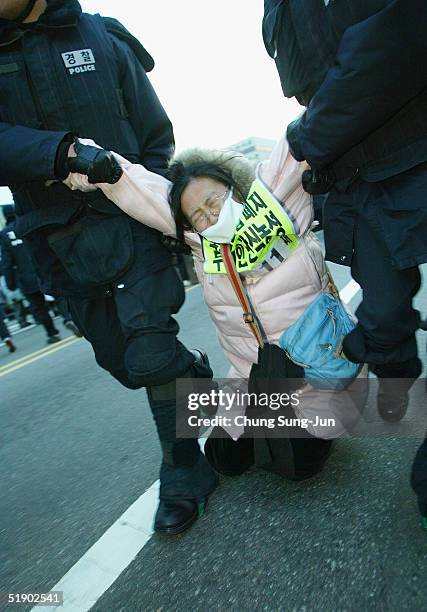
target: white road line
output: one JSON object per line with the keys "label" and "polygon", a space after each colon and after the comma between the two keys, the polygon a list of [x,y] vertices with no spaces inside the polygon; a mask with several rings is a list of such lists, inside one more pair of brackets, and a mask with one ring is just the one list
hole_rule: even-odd
{"label": "white road line", "polygon": [[159,480],[157,481],[130,506],[124,513],[80,559],[51,590],[56,591],[62,591],[64,595],[64,605],[52,606],[36,606],[31,610],[57,610],[63,612],[87,612],[113,583],[126,568],[150,539],[153,532],[153,519],[158,501]]}
{"label": "white road line", "polygon": [[[153,533],[153,522],[158,502],[159,481],[157,480],[149,489],[142,494],[60,580],[50,591],[62,591],[64,595],[64,602],[62,606],[35,606],[31,612],[38,610],[56,610],[60,612],[87,612],[110,587],[135,558],[150,539]],[[347,303],[355,296],[359,289],[359,285],[352,280],[340,292],[341,298]],[[204,438],[199,441],[202,450],[207,439]]]}
{"label": "white road line", "polygon": [[359,291],[360,287],[357,282],[352,279],[340,292],[340,297],[347,305]]}

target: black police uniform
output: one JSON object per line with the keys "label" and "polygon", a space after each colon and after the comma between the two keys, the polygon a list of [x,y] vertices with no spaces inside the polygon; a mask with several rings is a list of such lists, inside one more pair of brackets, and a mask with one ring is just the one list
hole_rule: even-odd
{"label": "black police uniform", "polygon": [[3,271],[7,286],[11,292],[19,288],[31,305],[32,312],[36,320],[44,326],[49,339],[55,340],[59,340],[59,333],[55,326],[44,296],[40,289],[37,273],[34,266],[29,252],[26,246],[21,239],[16,236],[14,205],[7,205],[3,207],[3,213],[6,219],[6,226],[0,233],[0,245]]}
{"label": "black police uniform", "polygon": [[[357,310],[358,326],[345,340],[344,351],[356,361],[368,362],[379,377],[404,378],[399,389],[404,392],[421,372],[415,336],[420,317],[411,304],[420,284],[418,265],[427,261],[427,64],[427,13],[424,0],[265,0],[263,32],[267,50],[275,58],[285,96],[296,96],[308,110],[287,129],[290,145],[297,159],[306,159],[313,168],[334,173],[337,181],[326,202],[323,215],[327,258],[337,263],[351,266],[353,276],[363,288],[363,301]],[[426,440],[417,453],[412,472],[412,483],[427,527],[427,444]],[[383,404],[388,419],[395,411]],[[394,403],[390,393],[384,393],[383,400]],[[405,399],[401,410],[397,407],[397,418],[404,413]]]}
{"label": "black police uniform", "polygon": [[359,325],[345,340],[345,353],[355,361],[368,362],[379,376],[416,377],[421,371],[415,338],[420,316],[412,307],[412,298],[419,289],[420,277],[417,265],[427,261],[427,211],[425,204],[427,179],[427,63],[420,60],[427,55],[427,14],[422,0],[304,0],[265,0],[264,39],[269,53],[275,58],[285,96],[296,96],[308,110],[288,128],[288,137],[292,151],[298,159],[306,159],[314,169],[334,171],[337,181],[327,200],[323,215],[327,259],[352,267],[352,274],[363,288],[363,300],[357,311]]}
{"label": "black police uniform", "polygon": [[209,366],[195,363],[195,356],[177,340],[178,326],[173,316],[184,302],[184,290],[173,266],[172,256],[162,244],[160,233],[127,217],[99,191],[88,193],[71,191],[57,179],[65,178],[58,162],[59,154],[73,137],[91,138],[106,149],[115,151],[155,172],[164,173],[173,145],[172,127],[146,75],[153,66],[152,58],[117,20],[83,13],[77,0],[47,0],[47,9],[35,24],[21,24],[0,19],[0,184],[10,186],[14,196],[17,216],[16,231],[29,247],[40,275],[43,293],[67,297],[73,319],[93,347],[97,362],[127,388],[147,387],[151,407],[163,449],[160,497],[166,499],[189,497],[193,498],[206,496],[216,486],[216,478],[205,462],[196,440],[175,441],[175,378],[183,376],[211,377]]}

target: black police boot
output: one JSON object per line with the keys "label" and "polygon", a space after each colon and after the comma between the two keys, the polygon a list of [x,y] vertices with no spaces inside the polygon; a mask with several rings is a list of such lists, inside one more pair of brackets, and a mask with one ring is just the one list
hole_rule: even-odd
{"label": "black police boot", "polygon": [[[182,532],[189,528],[204,511],[208,497],[218,485],[218,478],[201,452],[195,432],[193,437],[177,438],[176,427],[177,405],[175,380],[164,385],[149,388],[148,393],[150,405],[157,429],[162,448],[163,459],[160,472],[160,487],[159,504],[155,518],[154,529],[158,534],[174,535]],[[209,383],[213,375],[207,356],[201,351],[193,351],[194,361],[181,377],[192,379],[205,379]]]}
{"label": "black police boot", "polygon": [[377,397],[377,406],[378,412],[384,421],[391,422],[399,422],[406,414],[409,402],[409,396],[406,391],[397,389],[394,381],[389,379],[383,380],[380,379],[379,384],[379,389]]}
{"label": "black police boot", "polygon": [[218,477],[206,461],[205,456],[201,453],[195,465],[188,467],[178,467],[170,465],[163,461],[160,474],[160,499],[155,518],[154,527],[155,532],[165,535],[176,535],[188,529],[203,514],[207,504],[208,496],[214,491],[218,484]]}
{"label": "black police boot", "polygon": [[420,375],[422,370],[421,360],[417,357],[406,362],[398,364],[389,364],[382,366],[372,366],[371,369],[379,378],[379,389],[377,397],[377,408],[380,415],[384,420],[391,423],[398,422],[403,419],[407,411],[409,402],[409,396],[408,392],[415,381]]}
{"label": "black police boot", "polygon": [[47,339],[47,343],[48,345],[57,343],[61,341],[61,338],[58,331],[57,333],[49,335],[48,335]]}
{"label": "black police boot", "polygon": [[82,336],[82,334],[75,323],[71,320],[66,320],[68,321],[64,321],[64,326],[76,336],[76,337],[81,338]]}
{"label": "black police boot", "polygon": [[206,498],[191,500],[176,500],[170,501],[164,500],[160,500],[155,519],[154,529],[157,533],[165,535],[176,535],[185,531],[193,525],[199,516],[202,516],[206,505]]}
{"label": "black police boot", "polygon": [[16,350],[16,346],[13,342],[11,338],[7,338],[4,340],[4,344],[7,346],[10,353],[14,353],[17,349]]}
{"label": "black police boot", "polygon": [[[207,354],[203,350],[199,349],[192,349],[190,352],[194,355],[195,361],[192,367],[197,369],[200,367],[207,368],[212,375],[212,371],[210,367],[210,363]],[[207,372],[203,372],[204,375],[207,376]],[[200,376],[203,377],[205,376]]]}

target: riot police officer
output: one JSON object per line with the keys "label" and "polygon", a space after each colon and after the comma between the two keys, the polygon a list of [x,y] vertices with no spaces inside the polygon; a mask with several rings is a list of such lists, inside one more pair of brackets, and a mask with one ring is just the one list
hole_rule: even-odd
{"label": "riot police officer", "polygon": [[83,170],[98,181],[117,181],[114,167],[103,153],[73,158],[75,137],[91,138],[108,150],[114,150],[156,172],[164,173],[174,143],[171,124],[146,75],[153,67],[153,60],[141,44],[116,20],[83,13],[77,0],[5,0],[0,8],[0,181],[12,189],[17,213],[16,232],[30,249],[41,278],[41,286],[44,293],[67,298],[73,319],[93,347],[97,362],[130,390],[146,387],[163,452],[160,476],[160,500],[154,528],[161,533],[177,533],[190,526],[197,518],[200,508],[217,484],[217,478],[201,454],[197,440],[178,440],[175,433],[176,377],[212,377],[207,358],[186,349],[177,339],[178,326],[173,317],[184,301],[184,291],[173,265],[172,256],[162,243],[160,233],[132,220],[122,213],[98,191],[84,193],[70,191],[62,182],[71,170]]}
{"label": "riot police officer", "polygon": [[425,193],[427,189],[427,67],[420,59],[427,54],[426,32],[427,14],[422,0],[374,0],[370,1],[342,0],[338,2],[265,0],[263,31],[267,49],[276,62],[285,96],[296,97],[307,109],[288,129],[288,139],[294,155],[298,160],[306,159],[312,168],[306,187],[313,193],[331,191],[324,208],[323,219],[327,259],[351,267],[353,276],[363,289],[363,299],[357,311],[358,325],[344,340],[344,352],[355,362],[367,362],[380,381],[378,400],[379,413],[387,421],[397,421],[403,417],[407,409],[409,388],[422,369],[417,353],[415,333],[419,325],[419,313],[413,308],[412,300],[420,285],[419,265],[427,260]]}
{"label": "riot police officer", "polygon": [[47,334],[47,343],[52,344],[60,341],[60,335],[49,312],[48,306],[44,296],[40,289],[37,274],[28,251],[22,240],[15,235],[15,217],[14,204],[3,205],[3,212],[6,222],[6,226],[0,233],[0,242],[3,271],[8,289],[14,292],[18,287],[30,304],[35,320],[43,325]]}
{"label": "riot police officer", "polygon": [[[418,357],[415,333],[421,320],[411,301],[421,285],[418,265],[427,262],[427,209],[425,205],[427,188],[427,64],[424,60],[427,54],[427,13],[423,0],[324,0],[266,0],[263,27],[264,40],[269,54],[275,58],[285,96],[295,96],[307,110],[287,128],[289,142],[296,160],[306,159],[313,168],[304,185],[312,193],[331,192],[324,207],[323,220],[327,258],[337,263],[351,266],[352,274],[363,289],[363,299],[357,311],[358,325],[345,339],[343,347],[347,356],[357,362],[367,362],[379,379],[378,411],[386,421],[397,421],[405,415],[408,403],[408,390],[423,368]],[[426,441],[419,450],[414,464],[412,482],[418,496],[421,513],[427,517]]]}

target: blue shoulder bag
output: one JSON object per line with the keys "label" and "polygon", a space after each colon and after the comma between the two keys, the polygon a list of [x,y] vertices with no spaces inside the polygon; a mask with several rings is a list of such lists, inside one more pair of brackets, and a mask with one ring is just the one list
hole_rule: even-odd
{"label": "blue shoulder bag", "polygon": [[286,330],[280,338],[279,343],[293,362],[304,367],[305,378],[314,387],[324,389],[342,390],[350,384],[359,373],[362,365],[349,361],[342,352],[342,345],[344,337],[355,328],[355,324],[344,307],[338,295],[322,292],[310,305],[295,323]]}

